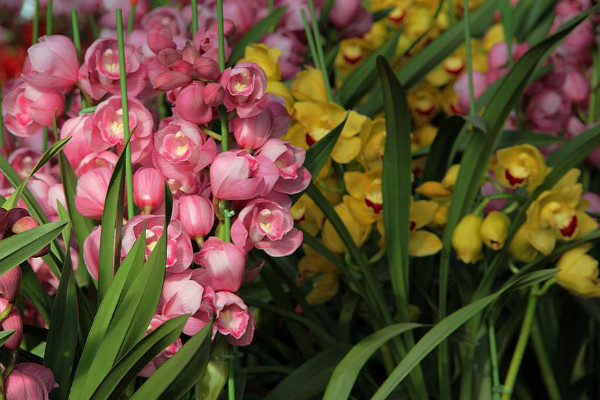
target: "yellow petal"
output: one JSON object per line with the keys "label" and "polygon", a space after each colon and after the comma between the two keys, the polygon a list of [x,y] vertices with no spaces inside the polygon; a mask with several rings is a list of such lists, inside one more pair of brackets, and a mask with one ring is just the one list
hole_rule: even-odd
{"label": "yellow petal", "polygon": [[345,138],[340,138],[336,144],[331,154],[333,160],[341,164],[346,164],[354,160],[360,152],[361,146],[361,140],[357,137],[347,139]]}
{"label": "yellow petal", "polygon": [[410,233],[409,250],[409,255],[419,257],[427,256],[435,254],[441,250],[442,244],[438,236],[430,232],[423,230],[415,231]]}
{"label": "yellow petal", "polygon": [[311,305],[324,303],[334,297],[339,290],[339,278],[337,275],[329,274],[323,274],[320,278],[314,281],[312,289],[306,296],[306,301]]}
{"label": "yellow petal", "polygon": [[452,192],[450,191],[444,186],[440,182],[432,181],[426,181],[414,190],[419,194],[431,198],[443,197],[447,197],[451,196]]}
{"label": "yellow petal", "polygon": [[550,229],[537,229],[529,231],[528,239],[532,246],[543,254],[546,255],[550,254],[555,248],[557,239],[555,233]]}
{"label": "yellow petal", "polygon": [[323,76],[320,70],[309,67],[307,69],[299,72],[291,86],[291,92],[297,100],[303,101],[324,102],[328,102],[327,94],[325,88]]}
{"label": "yellow petal", "polygon": [[412,230],[416,230],[420,228],[429,224],[434,218],[435,213],[440,205],[431,201],[420,200],[418,201],[414,201],[411,205],[410,218],[411,226],[414,222],[414,226],[412,226]]}

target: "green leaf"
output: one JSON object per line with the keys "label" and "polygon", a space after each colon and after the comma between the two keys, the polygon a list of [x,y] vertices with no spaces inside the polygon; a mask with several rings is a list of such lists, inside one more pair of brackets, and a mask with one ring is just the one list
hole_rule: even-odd
{"label": "green leaf", "polygon": [[443,319],[424,335],[406,355],[383,383],[373,396],[371,400],[385,400],[392,392],[428,354],[432,352],[436,347],[461,326],[470,319],[476,315],[500,296],[503,292],[502,290],[478,300],[460,309]]}
{"label": "green leaf", "polygon": [[[87,338],[73,381],[73,386],[69,398],[70,400],[85,399],[84,390],[88,396],[96,389],[87,386],[88,380],[94,371],[94,364],[105,362],[110,365],[105,369],[105,373],[98,378],[103,378],[107,370],[111,368],[121,343],[108,343],[103,347],[106,341],[106,336],[111,328],[111,322],[116,320],[115,315],[119,307],[130,307],[130,304],[123,304],[123,300],[128,289],[127,284],[138,275],[140,270],[143,266],[145,251],[145,235],[141,235],[127,255],[116,274],[113,282],[99,308]],[[113,360],[108,362],[97,359],[104,355],[112,355]]]}
{"label": "green leaf", "polygon": [[382,182],[384,227],[387,242],[397,244],[386,248],[386,254],[398,312],[402,321],[408,321],[408,297],[409,259],[408,253],[410,229],[409,225],[411,202],[411,190],[412,171],[410,114],[404,89],[395,76],[390,64],[382,57],[377,57],[377,64],[382,83],[386,126],[385,150],[383,160],[383,173]]}
{"label": "green leaf", "polygon": [[51,318],[50,320],[52,305],[52,300],[42,286],[35,273],[32,269],[29,263],[26,261],[20,264],[22,273],[21,292],[25,297],[32,301],[36,308],[40,313],[45,322],[49,325]]}
{"label": "green leaf", "polygon": [[59,222],[54,222],[39,226],[22,233],[7,238],[0,241],[0,275],[5,273],[30,258],[50,243],[55,238],[59,235],[66,224]]}
{"label": "green leaf", "polygon": [[4,344],[12,335],[15,331],[13,330],[5,330],[0,332],[0,347],[4,345]]}
{"label": "green leaf", "polygon": [[127,143],[120,156],[116,164],[111,177],[105,201],[104,211],[102,216],[98,268],[98,302],[100,303],[110,286],[117,268],[119,264],[121,253],[122,219],[123,221],[125,171],[126,155],[129,143]]}
{"label": "green leaf", "polygon": [[131,398],[131,400],[171,400],[179,398],[190,390],[201,378],[205,369],[209,359],[211,342],[210,337],[210,332],[212,332],[212,324],[209,324],[194,336],[171,358],[152,375]]}
{"label": "green leaf", "polygon": [[183,315],[171,319],[165,322],[147,335],[140,341],[116,363],[114,367],[101,383],[92,396],[90,400],[106,400],[118,397],[125,388],[147,364],[157,355],[166,348],[178,338],[187,320],[188,315]]}
{"label": "green leaf", "polygon": [[402,323],[389,326],[379,330],[356,344],[338,364],[335,368],[326,390],[323,400],[341,400],[349,398],[353,387],[361,370],[374,353],[389,340],[407,331],[424,326],[420,324],[408,323]]}
{"label": "green leaf", "polygon": [[[446,58],[454,52],[464,41],[464,21],[458,21],[451,26],[448,30],[436,38],[417,54],[406,62],[396,73],[396,75],[403,87],[407,90],[423,80],[428,73],[436,67]],[[475,37],[484,31],[490,24],[492,20],[493,14],[497,6],[497,0],[489,0],[484,3],[473,12],[470,18],[471,31]],[[383,105],[381,97],[376,94],[367,105],[360,110],[365,114],[371,117],[381,110]]]}
{"label": "green leaf", "polygon": [[528,288],[536,284],[544,282],[551,278],[555,276],[559,270],[555,268],[550,269],[546,269],[533,272],[525,275],[520,279],[519,279],[517,284],[511,287],[511,290],[519,290],[523,289]]}
{"label": "green leaf", "polygon": [[[31,214],[40,224],[47,223],[48,219],[37,201],[28,189],[24,188],[22,196],[27,208]],[[11,185],[16,188],[21,185],[23,181],[4,156],[0,152],[0,170]]]}
{"label": "green leaf", "polygon": [[565,137],[555,136],[550,134],[528,131],[513,131],[505,130],[500,133],[500,138],[495,149],[499,149],[521,144],[530,144],[537,147],[546,146],[562,143],[566,143]]}
{"label": "green leaf", "polygon": [[66,399],[69,393],[73,368],[78,342],[78,303],[73,270],[69,253],[65,258],[62,274],[53,307],[44,358],[44,365],[53,371],[54,379],[59,385],[52,393],[52,398],[58,400]]}
{"label": "green leaf", "polygon": [[330,348],[317,355],[302,365],[289,375],[282,381],[266,396],[264,400],[309,400],[314,398],[323,392],[332,374],[335,367],[345,355],[345,350],[338,348]]}
{"label": "green leaf", "polygon": [[443,120],[432,144],[423,175],[423,182],[428,181],[442,181],[451,161],[449,149],[453,147],[454,143],[458,137],[460,132],[465,124],[465,120],[459,116],[453,115]]}
{"label": "green leaf", "polygon": [[15,190],[7,200],[2,207],[8,210],[9,209],[16,207],[19,200],[25,187],[32,176],[42,167],[64,148],[64,147],[71,138],[72,137],[67,137],[62,139],[55,142],[51,147],[46,150],[40,159],[29,173],[26,179],[21,182],[15,189]]}
{"label": "green leaf", "polygon": [[364,95],[368,93],[373,86],[373,81],[377,80],[377,61],[380,56],[391,62],[396,52],[397,44],[401,31],[397,31],[380,47],[365,60],[345,79],[339,90],[339,95],[342,105],[345,109],[352,109],[360,100]]}
{"label": "green leaf", "polygon": [[233,66],[240,59],[243,57],[246,47],[253,43],[258,43],[263,36],[273,31],[278,24],[285,10],[285,7],[278,7],[268,14],[266,17],[259,21],[248,31],[244,35],[236,44],[234,48],[232,49],[231,54],[228,60],[228,65]]}

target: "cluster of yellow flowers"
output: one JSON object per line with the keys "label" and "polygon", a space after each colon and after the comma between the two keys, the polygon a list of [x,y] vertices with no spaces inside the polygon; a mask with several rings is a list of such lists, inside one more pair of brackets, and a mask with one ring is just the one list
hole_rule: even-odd
{"label": "cluster of yellow flowers", "polygon": [[[558,242],[569,242],[583,237],[598,228],[598,223],[584,211],[590,205],[581,197],[583,189],[582,184],[577,182],[581,171],[572,168],[551,189],[542,191],[530,204],[526,211],[526,221],[518,230],[508,247],[509,254],[517,261],[530,262],[540,255],[549,255],[554,251]],[[483,219],[480,213],[469,214],[462,219],[453,232],[452,243],[458,258],[465,263],[474,263],[483,258],[484,245],[494,251],[502,249],[506,241],[511,221],[505,212],[508,208],[502,211],[491,211]],[[530,196],[542,184],[550,170],[546,165],[542,154],[533,146],[525,144],[498,150],[490,168],[494,173],[496,182],[506,188],[515,190],[523,186]],[[557,265],[560,271],[557,276],[558,283],[574,293],[585,296],[600,296],[597,261],[584,254],[590,247],[581,246],[565,253]]]}

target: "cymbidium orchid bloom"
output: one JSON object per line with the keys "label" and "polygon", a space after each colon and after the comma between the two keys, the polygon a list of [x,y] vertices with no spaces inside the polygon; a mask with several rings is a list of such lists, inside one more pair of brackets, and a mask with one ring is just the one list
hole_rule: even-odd
{"label": "cymbidium orchid bloom", "polygon": [[209,286],[216,291],[221,291],[236,292],[241,286],[244,274],[244,269],[246,261],[246,254],[241,248],[231,243],[225,242],[215,237],[210,237],[202,246],[200,252],[195,255],[194,259],[195,263],[200,265],[202,268],[194,270],[194,279],[199,282],[204,286]]}
{"label": "cymbidium orchid bloom", "polygon": [[310,304],[319,304],[329,301],[339,290],[340,285],[339,280],[341,271],[325,257],[318,253],[312,252],[308,252],[298,263],[298,274],[296,278],[296,285],[301,286],[305,282],[314,278],[310,292],[306,296],[306,301]]}
{"label": "cymbidium orchid bloom", "polygon": [[[106,150],[114,146],[120,151],[124,146],[127,134],[124,127],[123,112],[120,96],[113,96],[99,104],[91,117],[84,126],[86,133],[86,137],[91,149],[96,152]],[[153,122],[151,114],[139,100],[130,97],[128,98],[129,110],[129,128],[132,133],[130,142],[132,162],[136,163],[149,154],[152,149],[151,145],[152,141]]]}
{"label": "cymbidium orchid bloom", "polygon": [[361,150],[356,160],[367,170],[381,169],[383,165],[384,143],[385,145],[386,132],[385,119],[381,118],[378,118],[374,120],[367,120],[363,126],[359,135],[361,139],[362,145]]}
{"label": "cymbidium orchid bloom", "polygon": [[38,43],[31,46],[28,50],[28,56],[27,61],[24,67],[23,78],[32,85],[42,89],[54,89],[63,92],[68,92],[78,80],[79,64],[75,47],[70,38],[62,35],[51,35],[40,37]]}
{"label": "cymbidium orchid bloom", "polygon": [[522,144],[499,150],[496,153],[496,159],[493,167],[496,178],[503,186],[514,189],[523,186],[531,193],[542,184],[550,169],[546,166],[544,158],[537,148],[528,144]]}
{"label": "cymbidium orchid bloom", "polygon": [[510,219],[506,214],[499,211],[493,210],[484,218],[480,228],[480,235],[485,245],[493,250],[498,250],[504,247],[505,242],[510,224]]}
{"label": "cymbidium orchid bloom", "polygon": [[[155,247],[164,231],[164,216],[150,215],[139,215],[130,219],[123,228],[122,253],[123,258],[128,254],[137,239],[142,232],[142,228],[145,227],[146,242],[145,257],[148,258]],[[190,239],[179,220],[172,219],[167,229],[167,240],[166,271],[170,273],[177,273],[185,271],[191,265],[193,257],[193,249]]]}
{"label": "cymbidium orchid bloom", "polygon": [[320,103],[324,103],[328,101],[327,95],[324,83],[324,79],[321,70],[309,67],[307,69],[302,71],[297,74],[295,79],[291,85],[291,92],[295,99],[299,101],[304,101]]}
{"label": "cymbidium orchid bloom", "polygon": [[[97,39],[85,53],[84,61],[79,70],[79,80],[84,90],[93,98],[97,100],[102,98],[107,92],[115,95],[120,94],[120,88],[119,84],[120,74],[118,44],[116,39],[107,39]],[[134,46],[125,43],[125,68],[127,79],[127,85],[128,95],[132,98],[138,95],[144,88],[146,84],[146,70],[144,65],[140,60]]]}
{"label": "cymbidium orchid bloom", "polygon": [[302,195],[294,204],[290,210],[290,212],[296,224],[300,226],[304,230],[311,235],[316,236],[320,231],[324,221],[325,216],[321,210],[308,195]]}
{"label": "cymbidium orchid bloom", "polygon": [[[21,316],[18,307],[14,306],[10,311],[8,315],[2,320],[1,325],[1,330],[12,330],[16,331],[13,334],[2,346],[9,350],[14,350],[20,347],[23,334],[23,324]],[[6,298],[0,297],[0,312],[5,312],[8,306],[9,306],[9,302]]]}
{"label": "cymbidium orchid bloom", "polygon": [[576,169],[572,169],[550,190],[543,191],[527,210],[527,219],[525,223],[529,232],[528,239],[532,246],[545,255],[550,254],[554,248],[558,240],[569,241],[585,235],[598,227],[597,222],[583,211],[588,206],[581,200],[582,190],[582,185],[577,182],[580,172]]}
{"label": "cymbidium orchid bloom", "polygon": [[212,230],[215,220],[215,216],[212,202],[207,197],[196,195],[183,195],[178,198],[178,213],[181,217],[181,221],[187,233],[199,243],[203,242],[205,236]]}
{"label": "cymbidium orchid bloom", "polygon": [[219,82],[225,89],[225,95],[223,102],[228,111],[236,110],[237,114],[243,118],[251,117],[256,115],[263,111],[267,106],[268,98],[266,91],[267,79],[264,71],[256,64],[249,62],[237,64],[235,67],[225,70],[220,77]]}
{"label": "cymbidium orchid bloom", "polygon": [[225,291],[215,293],[213,306],[215,310],[216,318],[213,327],[213,338],[217,331],[226,337],[227,340],[234,345],[243,346],[250,344],[253,337],[255,326],[255,321],[251,312],[241,298],[234,294]]}
{"label": "cymbidium orchid bloom", "polygon": [[78,169],[79,164],[83,158],[93,152],[87,141],[84,129],[86,122],[91,116],[83,113],[82,115],[66,120],[60,130],[60,138],[71,137],[71,138],[62,151],[69,161],[74,170]]}
{"label": "cymbidium orchid bloom", "polygon": [[482,219],[480,216],[473,214],[469,214],[464,217],[461,220],[456,226],[452,236],[452,245],[456,252],[458,258],[466,264],[471,264],[476,262],[483,258],[483,242],[480,233],[482,223]]}
{"label": "cymbidium orchid bloom", "polygon": [[[360,247],[364,244],[371,231],[372,225],[364,225],[359,223],[348,206],[344,203],[340,203],[335,206],[334,209],[346,227],[356,245]],[[346,246],[329,220],[326,220],[322,229],[322,236],[323,244],[330,250],[335,253],[342,253],[348,250]]]}
{"label": "cymbidium orchid bloom", "polygon": [[23,81],[8,91],[3,98],[3,109],[4,121],[7,129],[13,134],[17,136],[26,137],[33,135],[44,127],[52,126],[54,115],[61,116],[65,108],[65,100],[63,94],[56,90],[51,88],[45,89],[37,88]]}
{"label": "cymbidium orchid bloom", "polygon": [[53,372],[50,369],[34,363],[24,363],[16,365],[14,369],[5,379],[4,383],[6,400],[47,400],[51,391],[59,385],[54,381]]}
{"label": "cymbidium orchid bloom", "polygon": [[112,174],[112,170],[105,167],[101,167],[90,170],[81,176],[78,181],[75,199],[75,205],[79,213],[89,218],[101,220],[104,210],[104,203],[110,180]]}
{"label": "cymbidium orchid bloom", "polygon": [[159,171],[153,168],[140,168],[133,176],[133,191],[134,203],[142,210],[144,214],[150,214],[163,202],[164,196],[164,180]]}
{"label": "cymbidium orchid bloom", "polygon": [[439,111],[439,102],[436,90],[431,86],[425,83],[420,83],[411,89],[407,94],[407,98],[410,111],[412,116],[418,124],[430,121]]}
{"label": "cymbidium orchid bloom", "polygon": [[580,296],[589,297],[600,297],[600,279],[598,276],[598,261],[586,253],[590,249],[591,245],[583,245],[567,251],[560,258],[556,266],[559,270],[556,276],[557,283],[572,293]]}
{"label": "cymbidium orchid bloom", "polygon": [[265,73],[267,81],[277,81],[281,80],[281,66],[278,61],[282,51],[275,47],[270,47],[262,43],[254,43],[245,47],[244,57],[238,63],[250,62],[259,65]]}
{"label": "cymbidium orchid bloom", "polygon": [[442,246],[441,242],[437,235],[422,228],[432,223],[435,217],[435,214],[439,206],[434,202],[422,200],[411,201],[411,207],[409,221],[409,254],[412,256],[421,257],[435,254],[441,250]]}
{"label": "cymbidium orchid bloom", "polygon": [[302,232],[294,227],[294,221],[289,210],[274,201],[263,198],[259,198],[252,201],[241,210],[231,228],[231,236],[234,243],[247,251],[254,247],[263,250],[268,254],[274,257],[281,257],[293,253],[302,243]]}
{"label": "cymbidium orchid bloom", "polygon": [[344,196],[344,200],[354,216],[360,224],[367,225],[379,221],[383,219],[383,203],[381,170],[377,169],[363,173],[354,171],[344,173],[344,182],[349,195]]}
{"label": "cymbidium orchid bloom", "polygon": [[304,166],[305,152],[302,148],[294,146],[283,140],[275,138],[271,138],[256,151],[256,156],[263,156],[268,158],[273,161],[279,172],[279,178],[273,187],[274,192],[289,194],[301,193],[309,184],[311,180],[311,175]]}

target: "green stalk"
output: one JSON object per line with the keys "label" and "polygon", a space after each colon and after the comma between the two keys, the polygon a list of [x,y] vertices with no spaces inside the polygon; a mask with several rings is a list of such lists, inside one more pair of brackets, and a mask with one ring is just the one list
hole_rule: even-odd
{"label": "green stalk", "polygon": [[274,9],[274,0],[269,0],[268,3],[268,10],[270,14]]}
{"label": "green stalk", "polygon": [[503,26],[503,30],[504,32],[506,47],[507,45],[508,65],[511,69],[514,64],[514,61],[512,51],[512,9],[510,4],[510,0],[504,0],[500,3]]}
{"label": "green stalk", "polygon": [[597,121],[600,116],[600,49],[597,47],[592,50],[593,64],[593,68],[591,80],[591,89],[592,87],[590,98],[588,112],[588,116],[587,123],[591,124]]}
{"label": "green stalk", "polygon": [[[120,81],[120,88],[122,100],[123,124],[124,134],[126,135],[125,142],[129,142],[131,135],[129,123],[128,104],[125,57],[124,40],[123,27],[122,10],[117,8],[116,12],[118,45],[119,55]],[[131,146],[127,146],[126,151],[125,170],[126,176],[127,198],[127,209],[128,219],[131,219],[134,215],[133,188],[131,154]]]}
{"label": "green stalk", "polygon": [[136,5],[137,1],[131,1],[130,6],[130,10],[128,18],[127,31],[128,35],[132,32],[135,21],[136,7]]}
{"label": "green stalk", "polygon": [[[500,383],[499,366],[497,354],[497,348],[495,332],[495,328],[492,322],[488,327],[488,335],[490,350],[490,356],[492,368],[492,375],[493,389],[500,387]],[[500,394],[494,390],[492,395],[494,400],[500,400]]]}
{"label": "green stalk", "polygon": [[318,56],[314,39],[305,11],[302,9],[300,10],[303,23],[311,56],[316,69],[321,69],[320,65],[320,61]]}
{"label": "green stalk", "polygon": [[194,37],[198,29],[198,21],[197,4],[197,0],[193,0],[191,1],[192,13],[192,37]]}
{"label": "green stalk", "polygon": [[5,137],[4,122],[2,110],[2,87],[0,84],[0,149],[4,149],[5,147]]}
{"label": "green stalk", "polygon": [[327,65],[325,61],[318,24],[313,0],[309,0],[309,9],[311,17],[313,28],[313,32],[315,44],[316,49],[319,60],[320,68],[322,72],[326,91],[328,100],[332,101],[333,98],[329,81],[327,70]]}
{"label": "green stalk", "polygon": [[453,0],[446,0],[446,8],[448,23],[448,30],[454,21],[454,9]]}
{"label": "green stalk", "polygon": [[[225,43],[224,30],[223,7],[223,0],[217,0],[217,12],[218,34],[219,58],[219,66],[222,73],[225,69]],[[227,113],[224,106],[220,106],[219,109],[221,129],[221,137],[222,151],[229,151],[229,138]],[[228,400],[235,400],[235,366],[233,356],[228,361]],[[224,201],[224,208],[223,213],[225,233],[225,241],[230,243],[231,239],[230,235],[231,225],[231,214],[229,210],[229,201]],[[192,11],[196,10],[195,1],[192,0]],[[232,354],[236,348],[232,345]]]}
{"label": "green stalk", "polygon": [[535,353],[540,367],[540,371],[549,396],[549,400],[561,400],[560,392],[556,380],[555,381],[553,370],[544,345],[540,327],[536,319],[534,320],[531,332],[531,338]]}
{"label": "green stalk", "polygon": [[53,8],[53,0],[49,0],[47,4],[46,15],[46,35],[50,35],[52,34],[53,22],[52,14]]}
{"label": "green stalk", "polygon": [[38,42],[39,34],[39,22],[40,16],[39,18],[40,10],[40,0],[35,0],[35,2],[33,24],[32,44],[36,44]]}
{"label": "green stalk", "polygon": [[510,400],[518,374],[530,334],[535,314],[538,298],[538,293],[539,285],[535,285],[531,288],[529,296],[523,324],[520,331],[517,343],[509,368],[503,388],[502,400]]}
{"label": "green stalk", "polygon": [[[80,32],[79,34],[78,18],[77,11],[73,9],[71,13],[71,17],[73,36],[73,40],[76,50],[79,63],[80,65],[83,61],[83,58],[81,49]],[[81,103],[82,109],[86,109],[89,105],[85,96],[82,89],[80,87],[81,95]]]}
{"label": "green stalk", "polygon": [[468,0],[463,0],[464,14],[464,24],[465,42],[466,50],[467,66],[468,80],[469,98],[470,110],[469,115],[476,115],[476,105],[474,95],[473,73],[472,64],[471,34],[470,25],[469,11],[469,7]]}

